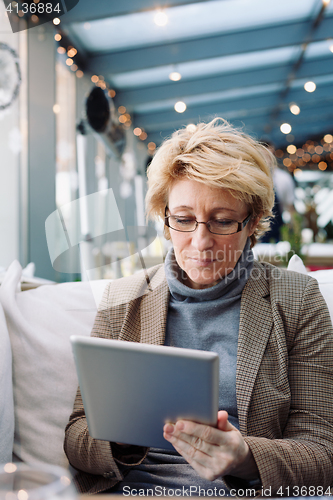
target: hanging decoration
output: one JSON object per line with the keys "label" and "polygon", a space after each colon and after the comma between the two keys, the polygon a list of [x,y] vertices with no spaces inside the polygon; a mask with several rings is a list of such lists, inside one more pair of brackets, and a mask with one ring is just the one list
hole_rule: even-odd
{"label": "hanging decoration", "polygon": [[8,45],[6,43],[0,42],[0,113],[1,113],[8,109],[14,102],[18,95],[21,82],[21,73],[19,63],[19,57],[16,51]]}
{"label": "hanging decoration", "polygon": [[111,149],[116,156],[121,157],[126,145],[126,137],[124,129],[119,123],[116,118],[116,112],[112,100],[104,90],[100,87],[94,87],[90,93],[86,101],[86,114],[88,122],[94,131],[98,133],[102,140],[105,140],[106,145]]}

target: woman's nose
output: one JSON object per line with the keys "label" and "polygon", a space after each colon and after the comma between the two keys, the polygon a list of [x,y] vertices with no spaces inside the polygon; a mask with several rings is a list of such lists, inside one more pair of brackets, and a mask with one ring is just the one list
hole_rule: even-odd
{"label": "woman's nose", "polygon": [[211,233],[210,232],[205,224],[199,223],[197,228],[192,234],[192,243],[194,247],[201,251],[212,247],[214,243],[213,238],[213,234]]}

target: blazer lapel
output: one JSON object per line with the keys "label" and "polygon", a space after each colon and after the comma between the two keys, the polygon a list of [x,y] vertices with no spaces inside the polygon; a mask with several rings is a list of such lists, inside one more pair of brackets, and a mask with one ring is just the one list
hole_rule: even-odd
{"label": "blazer lapel", "polygon": [[271,307],[269,297],[269,287],[265,275],[266,270],[261,264],[255,261],[251,275],[243,291],[241,305],[237,360],[236,377],[236,387],[238,414],[240,429],[243,434],[247,434],[247,417],[251,396],[256,378],[266,346],[269,337],[273,326],[273,321]]}
{"label": "blazer lapel", "polygon": [[140,310],[141,312],[141,343],[164,345],[169,298],[169,290],[165,276],[164,267],[161,267],[159,271],[154,276],[151,281],[151,291],[147,291],[145,295],[143,296]]}

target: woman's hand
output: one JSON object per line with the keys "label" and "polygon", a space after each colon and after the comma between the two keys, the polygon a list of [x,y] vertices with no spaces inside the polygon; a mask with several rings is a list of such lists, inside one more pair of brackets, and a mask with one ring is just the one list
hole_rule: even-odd
{"label": "woman's hand", "polygon": [[164,429],[164,438],[171,443],[174,447],[198,473],[202,477],[212,481],[222,476],[231,475],[245,479],[255,479],[259,477],[258,470],[250,449],[244,440],[241,434],[228,420],[228,413],[225,411],[218,411],[218,417],[217,428],[216,428],[186,420],[177,421],[176,424],[165,424]]}

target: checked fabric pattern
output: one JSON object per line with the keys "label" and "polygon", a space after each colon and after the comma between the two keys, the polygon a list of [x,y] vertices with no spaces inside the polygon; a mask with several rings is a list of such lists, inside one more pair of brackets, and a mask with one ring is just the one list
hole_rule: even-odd
{"label": "checked fabric pattern", "polygon": [[[282,486],[321,486],[325,489],[333,483],[333,329],[326,303],[319,291],[318,284],[313,278],[266,264],[255,262],[249,279],[242,293],[237,362],[236,389],[240,429],[253,454],[258,467],[263,488],[271,488],[272,495]],[[94,336],[163,345],[169,297],[163,265],[149,269],[150,290],[142,273],[110,283],[105,292],[92,332]],[[89,436],[79,389],[73,411],[66,429],[65,450],[71,464],[80,471],[76,478],[80,491],[94,493],[111,487],[123,478],[119,464],[133,465],[142,461],[148,450],[138,447],[121,448],[111,443],[95,440]],[[237,487],[237,478],[227,477],[227,483]]]}

